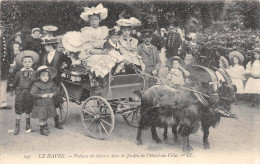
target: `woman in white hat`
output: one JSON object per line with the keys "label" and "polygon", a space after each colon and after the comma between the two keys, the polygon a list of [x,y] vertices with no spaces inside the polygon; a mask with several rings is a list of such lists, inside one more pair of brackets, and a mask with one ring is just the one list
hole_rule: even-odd
{"label": "woman in white hat", "polygon": [[102,54],[107,53],[102,51],[103,45],[106,41],[107,40],[105,40],[108,35],[109,29],[105,26],[99,26],[100,21],[106,19],[108,12],[107,8],[104,8],[102,4],[97,5],[99,6],[93,7],[92,8],[86,7],[84,8],[84,12],[82,12],[80,16],[84,21],[89,22],[90,26],[91,27],[85,27],[81,29],[82,41],[84,44],[83,46],[86,51],[87,49],[87,53],[94,54]]}
{"label": "woman in white hat", "polygon": [[120,26],[120,31],[121,29],[122,33],[119,39],[120,49],[121,53],[123,54],[128,52],[136,54],[137,52],[137,50],[138,40],[130,36],[131,32],[133,27],[140,26],[141,24],[141,22],[137,19],[128,15],[127,15],[123,18],[119,19],[116,23]]}
{"label": "woman in white hat", "polygon": [[244,91],[244,87],[243,82],[245,79],[244,75],[245,71],[244,66],[243,68],[242,64],[244,60],[244,57],[240,52],[236,51],[231,51],[229,55],[229,59],[231,63],[230,63],[231,65],[228,71],[229,74],[232,80],[233,84],[235,84],[237,88],[237,92],[238,94],[242,94]]}
{"label": "woman in white hat", "polygon": [[253,95],[252,103],[253,101],[252,105],[255,105],[258,100],[259,102],[260,90],[260,48],[255,48],[254,51],[254,60],[249,62],[246,67],[246,69],[245,74],[250,77],[249,78],[245,86],[245,93],[254,94],[258,94],[254,96]]}

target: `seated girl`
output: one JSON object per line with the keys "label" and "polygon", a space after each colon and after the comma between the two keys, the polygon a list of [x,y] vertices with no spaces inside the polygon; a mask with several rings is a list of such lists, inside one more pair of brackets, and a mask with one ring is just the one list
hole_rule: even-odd
{"label": "seated girl", "polygon": [[176,86],[180,86],[185,85],[185,77],[191,76],[190,75],[190,73],[186,70],[184,68],[186,65],[184,61],[179,57],[177,56],[175,56],[168,59],[167,60],[166,65],[169,69],[169,72],[167,76],[167,82],[171,85]]}
{"label": "seated girl", "polygon": [[96,7],[89,8],[85,6],[83,14],[82,12],[80,16],[85,21],[90,23],[90,27],[85,27],[81,29],[82,40],[84,49],[88,54],[106,54],[107,52],[108,51],[102,50],[103,46],[106,41],[107,40],[105,40],[108,35],[109,30],[108,27],[104,26],[99,26],[100,21],[101,21],[107,18],[108,12],[107,8],[104,8],[102,4],[100,4]]}

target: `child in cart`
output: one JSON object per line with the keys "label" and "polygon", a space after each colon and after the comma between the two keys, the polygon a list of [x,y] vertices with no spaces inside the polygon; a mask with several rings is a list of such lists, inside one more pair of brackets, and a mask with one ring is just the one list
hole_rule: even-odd
{"label": "child in cart", "polygon": [[121,33],[117,29],[113,28],[114,29],[110,29],[109,32],[109,38],[104,44],[103,49],[112,50],[120,51],[119,50],[119,38]]}
{"label": "child in cart", "polygon": [[39,55],[35,52],[30,50],[20,52],[15,58],[15,61],[17,65],[23,66],[15,75],[13,83],[14,88],[16,88],[15,105],[16,121],[14,135],[18,135],[20,130],[20,125],[21,115],[22,113],[26,113],[26,132],[31,132],[30,119],[30,114],[32,111],[33,105],[32,100],[33,100],[31,95],[30,94],[30,90],[32,86],[32,80],[33,82],[32,76],[34,72],[33,68],[32,70],[32,65],[38,63],[39,59]]}
{"label": "child in cart", "polygon": [[54,105],[54,100],[53,98],[57,95],[58,95],[59,90],[52,80],[56,75],[58,71],[54,68],[45,66],[40,66],[34,74],[34,77],[36,80],[33,85],[30,93],[34,96],[35,100],[34,101],[32,113],[32,117],[36,119],[39,119],[40,129],[40,134],[46,136],[48,136],[49,130],[47,123],[47,119],[50,118],[55,118],[57,115],[56,109]]}
{"label": "child in cart", "polygon": [[85,56],[88,54],[95,54],[93,55],[102,54],[107,54],[107,50],[103,50],[103,46],[106,41],[106,37],[108,36],[109,31],[108,27],[104,26],[99,26],[100,21],[101,21],[107,18],[108,12],[107,8],[104,8],[102,4],[100,4],[96,7],[92,7],[92,8],[85,7],[83,13],[81,13],[80,17],[85,21],[90,23],[90,27],[85,27],[81,29],[81,33],[83,42],[83,45],[85,52],[79,56]]}
{"label": "child in cart", "polygon": [[166,65],[169,69],[169,72],[167,76],[167,82],[174,86],[180,86],[185,85],[185,77],[189,77],[190,75],[190,73],[186,70],[185,69],[186,64],[185,63],[180,57],[176,56],[170,58],[166,60]]}

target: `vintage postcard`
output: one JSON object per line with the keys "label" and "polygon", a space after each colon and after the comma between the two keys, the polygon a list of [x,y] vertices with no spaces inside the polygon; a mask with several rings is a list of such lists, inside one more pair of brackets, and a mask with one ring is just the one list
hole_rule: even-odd
{"label": "vintage postcard", "polygon": [[117,163],[138,164],[148,163],[153,164],[260,164],[260,158],[260,5],[260,1],[254,0],[245,1],[227,0],[210,1],[188,0],[112,0],[108,1],[72,0],[1,0],[0,21],[1,36],[0,65],[1,69],[0,94],[0,164],[43,164],[47,163],[64,164],[113,164]]}

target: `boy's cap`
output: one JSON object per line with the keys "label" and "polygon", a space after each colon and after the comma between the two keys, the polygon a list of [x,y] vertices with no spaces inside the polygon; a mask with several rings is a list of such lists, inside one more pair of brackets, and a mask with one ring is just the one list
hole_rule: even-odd
{"label": "boy's cap", "polygon": [[152,33],[153,35],[153,30],[147,29],[142,30],[140,31],[143,37],[151,37]]}
{"label": "boy's cap", "polygon": [[43,26],[43,30],[51,32],[57,31],[58,29],[58,27],[51,25],[45,25],[47,26]]}
{"label": "boy's cap", "polygon": [[39,60],[39,55],[35,52],[31,50],[24,50],[26,51],[21,51],[15,58],[16,63],[20,65],[22,65],[22,61],[24,57],[31,57],[33,61],[33,64],[37,63]]}
{"label": "boy's cap", "polygon": [[33,28],[32,30],[32,34],[36,31],[40,31],[41,33],[41,29],[39,28]]}
{"label": "boy's cap", "polygon": [[43,39],[43,42],[40,44],[44,45],[51,44],[59,43],[60,41],[58,38],[54,37],[50,39]]}

